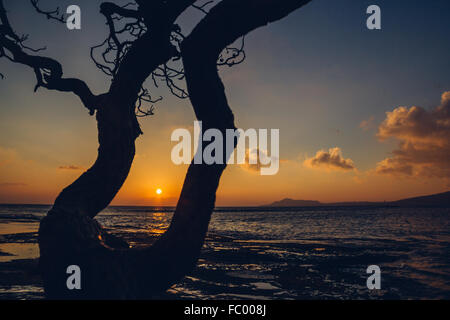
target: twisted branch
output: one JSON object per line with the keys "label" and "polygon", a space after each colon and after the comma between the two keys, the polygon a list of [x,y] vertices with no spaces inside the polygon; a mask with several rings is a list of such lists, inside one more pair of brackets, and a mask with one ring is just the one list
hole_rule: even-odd
{"label": "twisted branch", "polygon": [[[25,36],[19,37],[13,30],[8,19],[4,5],[2,0],[0,0],[0,58],[3,57],[14,63],[18,63],[29,66],[35,73],[37,83],[34,89],[35,92],[40,87],[65,92],[73,92],[79,97],[84,105],[89,111],[92,116],[97,108],[100,106],[103,95],[94,95],[85,82],[79,79],[73,78],[62,78],[63,72],[61,64],[52,58],[28,54],[25,50],[36,52],[43,50],[43,48],[35,49],[26,46],[22,43],[29,37]],[[31,2],[37,6],[37,0]],[[50,15],[57,11],[47,12]]]}
{"label": "twisted branch", "polygon": [[47,19],[52,20],[54,20],[58,22],[65,23],[65,19],[64,15],[65,14],[60,12],[60,8],[58,7],[54,10],[44,10],[40,8],[39,4],[39,0],[30,0],[31,3],[35,10],[39,13],[45,15]]}

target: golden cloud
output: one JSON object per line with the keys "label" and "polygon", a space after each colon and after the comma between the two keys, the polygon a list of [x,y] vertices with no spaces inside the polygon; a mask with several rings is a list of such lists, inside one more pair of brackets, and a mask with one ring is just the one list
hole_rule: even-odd
{"label": "golden cloud", "polygon": [[306,159],[303,163],[306,167],[320,169],[334,170],[347,171],[354,170],[355,168],[353,161],[349,158],[347,159],[343,158],[342,153],[340,148],[336,147],[334,148],[330,148],[328,151],[322,150],[317,151],[315,156],[311,158]]}
{"label": "golden cloud", "polygon": [[378,163],[376,168],[376,172],[381,174],[432,177],[450,178],[450,90],[442,94],[440,105],[430,110],[415,106],[409,108],[405,107],[399,107],[390,112],[386,112],[386,118],[379,127],[377,135],[380,140],[384,140],[393,138],[399,141],[398,148],[392,151],[393,156],[385,159]]}
{"label": "golden cloud", "polygon": [[[261,162],[261,158],[263,159],[265,163],[269,161],[273,161],[277,160],[277,157],[273,156],[269,156],[267,151],[262,149],[257,148],[255,149],[248,149],[247,147],[245,154],[245,162],[242,164],[240,164],[240,167],[245,170],[250,171],[248,172],[260,173],[262,167],[266,167],[268,166]],[[280,160],[280,163],[285,162],[285,160]]]}

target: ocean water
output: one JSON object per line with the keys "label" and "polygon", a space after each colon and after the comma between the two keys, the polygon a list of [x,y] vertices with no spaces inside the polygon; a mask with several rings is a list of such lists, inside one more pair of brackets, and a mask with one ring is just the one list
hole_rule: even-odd
{"label": "ocean water", "polygon": [[[207,238],[196,269],[180,283],[172,287],[163,298],[176,299],[200,298],[205,299],[450,299],[450,208],[332,207],[308,208],[237,208],[217,208],[213,214]],[[49,206],[21,206],[1,205],[0,210],[0,299],[38,299],[43,297],[42,285],[36,267],[36,260],[38,256],[37,231],[39,221],[47,212]],[[96,217],[100,223],[113,233],[123,237],[133,246],[144,246],[164,232],[171,220],[173,208],[139,207],[109,207]],[[366,271],[369,265],[378,265],[381,271],[381,290],[368,290],[366,283],[369,276]]]}

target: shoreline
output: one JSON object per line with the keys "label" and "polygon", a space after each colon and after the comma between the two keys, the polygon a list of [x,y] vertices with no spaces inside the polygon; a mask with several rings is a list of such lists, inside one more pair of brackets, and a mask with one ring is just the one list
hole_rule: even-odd
{"label": "shoreline", "polygon": [[[448,209],[429,209],[413,210],[368,208],[364,210],[311,210],[301,214],[286,212],[267,212],[263,210],[252,212],[216,213],[212,218],[209,231],[196,268],[178,284],[169,289],[162,299],[341,299],[450,299],[450,257],[447,253],[450,243]],[[19,211],[0,216],[0,261],[0,295],[0,299],[43,299],[43,294],[38,265],[38,250],[30,251],[30,247],[37,249],[38,221],[46,212],[33,211],[31,216],[24,207],[22,215]],[[97,217],[100,222],[108,232],[125,240],[134,248],[149,246],[167,227],[170,222],[171,212],[132,210],[122,208]],[[375,292],[366,289],[366,267],[373,264],[379,265],[382,271],[383,289]],[[7,233],[9,224],[9,230],[28,232]],[[9,253],[11,246],[17,251]]]}

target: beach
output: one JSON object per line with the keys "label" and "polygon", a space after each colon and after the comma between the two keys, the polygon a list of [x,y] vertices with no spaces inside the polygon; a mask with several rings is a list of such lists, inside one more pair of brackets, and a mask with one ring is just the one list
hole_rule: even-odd
{"label": "beach", "polygon": [[[179,283],[168,290],[160,299],[404,299],[450,299],[450,209],[444,208],[343,207],[291,208],[261,208],[237,207],[233,208],[216,208],[211,221],[208,235],[196,268]],[[37,234],[40,220],[51,207],[34,205],[0,205],[0,299],[44,299],[42,281],[39,275]],[[109,207],[97,216],[98,221],[110,232],[125,239],[133,247],[149,246],[168,227],[173,211],[171,207]],[[365,271],[369,265],[378,265],[381,270],[381,290],[368,290],[366,283],[369,274]]]}

